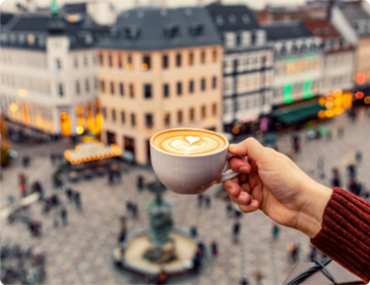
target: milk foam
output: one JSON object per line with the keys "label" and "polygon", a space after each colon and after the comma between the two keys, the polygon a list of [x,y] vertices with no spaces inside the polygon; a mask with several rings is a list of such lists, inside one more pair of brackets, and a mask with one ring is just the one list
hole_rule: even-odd
{"label": "milk foam", "polygon": [[156,147],[164,151],[175,154],[186,155],[196,155],[209,153],[217,151],[223,148],[226,144],[225,140],[220,136],[216,134],[205,132],[193,130],[173,130],[161,134],[154,138],[153,143]]}

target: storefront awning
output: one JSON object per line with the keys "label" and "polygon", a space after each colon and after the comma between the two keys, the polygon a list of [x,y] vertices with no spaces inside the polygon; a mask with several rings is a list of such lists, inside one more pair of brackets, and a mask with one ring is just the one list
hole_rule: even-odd
{"label": "storefront awning", "polygon": [[279,121],[285,124],[290,124],[302,121],[308,119],[317,115],[319,111],[324,110],[326,109],[317,102],[310,103],[312,102],[300,105],[282,108],[274,111],[273,113],[273,117],[274,117]]}

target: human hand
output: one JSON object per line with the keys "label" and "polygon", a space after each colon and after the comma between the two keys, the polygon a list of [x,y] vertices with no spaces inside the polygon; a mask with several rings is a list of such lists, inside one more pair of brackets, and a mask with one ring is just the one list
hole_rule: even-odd
{"label": "human hand", "polygon": [[224,182],[224,187],[229,194],[232,201],[236,203],[241,211],[245,213],[250,213],[259,209],[276,222],[281,225],[293,228],[300,230],[312,238],[320,231],[323,213],[332,193],[332,190],[318,183],[305,174],[303,171],[286,156],[272,149],[264,147],[255,139],[250,138],[236,145],[230,145],[229,150],[232,154],[243,157],[248,157],[248,161],[238,158],[232,158],[229,163],[232,170],[241,174],[232,180]]}

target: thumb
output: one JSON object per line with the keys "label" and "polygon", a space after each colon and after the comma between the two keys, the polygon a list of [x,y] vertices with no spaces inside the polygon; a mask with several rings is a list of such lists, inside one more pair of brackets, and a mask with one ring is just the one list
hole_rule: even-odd
{"label": "thumb", "polygon": [[247,156],[253,160],[256,161],[260,160],[264,153],[265,153],[265,149],[256,139],[252,138],[249,138],[240,143],[235,145],[233,144],[229,146],[229,151],[233,154],[244,157]]}

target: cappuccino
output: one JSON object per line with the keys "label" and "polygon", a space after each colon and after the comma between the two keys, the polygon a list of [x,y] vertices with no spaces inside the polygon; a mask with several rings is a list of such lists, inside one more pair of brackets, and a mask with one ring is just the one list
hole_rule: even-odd
{"label": "cappuccino", "polygon": [[152,142],[153,146],[165,152],[173,154],[182,155],[199,155],[211,153],[216,152],[224,148],[228,144],[223,137],[215,133],[206,131],[199,130],[185,129],[180,130],[170,130],[160,133],[156,135],[152,138]]}

